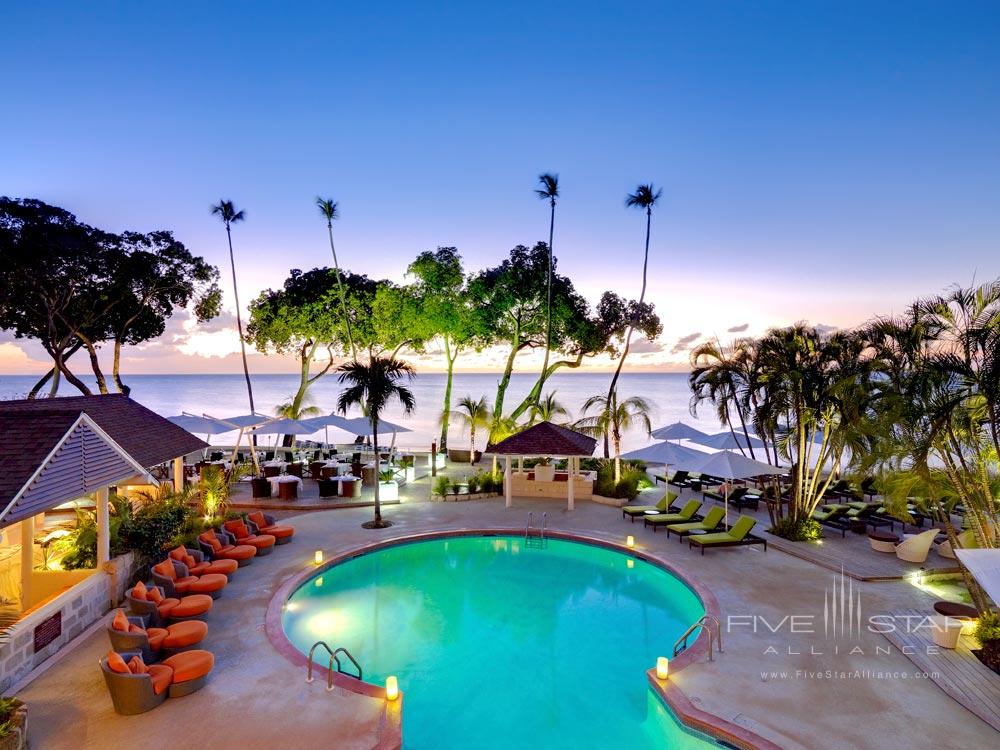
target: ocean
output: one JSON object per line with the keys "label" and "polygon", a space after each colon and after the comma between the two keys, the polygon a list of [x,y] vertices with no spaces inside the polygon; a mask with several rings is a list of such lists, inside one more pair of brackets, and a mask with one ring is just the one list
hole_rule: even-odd
{"label": "ocean", "polygon": [[[125,375],[133,398],[164,417],[181,413],[206,414],[222,418],[248,413],[248,401],[243,374],[181,375]],[[654,427],[681,420],[710,433],[722,430],[710,406],[703,408],[696,420],[689,412],[690,391],[685,373],[624,373],[619,380],[619,397],[641,395],[653,405],[651,420]],[[398,434],[397,444],[404,448],[427,449],[438,434],[437,426],[443,405],[445,375],[437,373],[417,375],[410,385],[416,400],[416,412],[405,418],[397,404],[389,408],[383,417],[410,428],[411,432]],[[571,419],[578,418],[584,402],[593,395],[606,393],[610,377],[609,373],[559,373],[547,381],[546,392],[556,390],[558,400],[570,411]],[[275,406],[290,399],[297,386],[297,375],[252,375],[255,402],[258,412],[271,414]],[[454,375],[453,402],[467,395],[477,399],[483,395],[491,405],[500,375],[492,373],[465,373]],[[313,404],[326,413],[334,409],[340,388],[335,376],[324,376],[309,389]],[[23,398],[35,382],[36,377],[0,375],[0,399]],[[533,384],[536,376],[530,373],[513,374],[505,399],[507,409],[517,406]],[[623,436],[623,451],[639,448],[652,442],[638,430],[633,430]],[[452,447],[468,445],[468,438],[453,422],[449,437]],[[233,433],[213,436],[211,442],[218,444],[232,443]],[[75,388],[63,382],[59,395],[79,395]],[[330,439],[345,440],[343,432],[334,437],[332,430]],[[477,435],[477,442],[482,445],[483,436]],[[92,387],[92,379],[82,378]]]}

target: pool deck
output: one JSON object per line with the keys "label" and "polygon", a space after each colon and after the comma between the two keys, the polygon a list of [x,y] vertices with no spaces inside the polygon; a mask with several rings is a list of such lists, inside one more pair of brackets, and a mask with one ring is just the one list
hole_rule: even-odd
{"label": "pool deck", "polygon": [[[827,639],[822,631],[824,598],[839,576],[809,561],[772,549],[753,547],[712,550],[703,556],[677,541],[622,519],[618,509],[580,500],[572,513],[561,502],[517,499],[508,511],[500,498],[454,503],[428,502],[425,482],[417,482],[402,504],[384,508],[393,527],[375,532],[359,527],[371,517],[371,508],[350,508],[289,515],[296,528],[295,541],[239,571],[208,617],[210,631],[205,646],[216,654],[216,667],[206,687],[191,696],[170,701],[139,718],[115,715],[96,662],[109,648],[103,624],[85,635],[17,694],[29,703],[32,745],[49,750],[138,746],[137,740],[156,737],[156,746],[239,746],[250,749],[300,746],[344,750],[377,747],[383,738],[385,701],[338,689],[329,694],[320,680],[307,686],[303,670],[272,647],[265,630],[265,615],[272,596],[286,580],[310,568],[314,550],[323,549],[328,559],[370,542],[436,531],[478,528],[523,528],[528,511],[547,511],[549,528],[622,544],[627,533],[636,536],[638,552],[664,561],[711,589],[732,626],[724,634],[725,652],[709,663],[704,656],[669,678],[673,690],[681,691],[695,712],[718,717],[785,748],[846,748],[985,747],[997,744],[998,733],[927,679],[914,679],[917,667],[879,634],[863,631]],[[930,612],[934,597],[905,582],[854,583],[865,615],[915,609]],[[813,676],[828,671],[861,674],[861,678],[830,679]],[[802,631],[805,617],[814,618],[815,634]],[[982,680],[997,679],[983,667]],[[673,643],[663,642],[663,653],[668,656]],[[887,672],[896,679],[879,679]]]}

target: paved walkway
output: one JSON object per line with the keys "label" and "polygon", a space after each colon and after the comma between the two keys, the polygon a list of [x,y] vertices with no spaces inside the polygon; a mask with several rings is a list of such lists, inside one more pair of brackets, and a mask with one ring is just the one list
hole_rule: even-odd
{"label": "paved walkway", "polygon": [[[640,548],[684,568],[714,591],[731,626],[725,636],[725,652],[713,663],[699,662],[671,677],[698,707],[752,730],[786,748],[863,748],[984,747],[997,745],[998,733],[927,680],[915,678],[915,665],[874,632],[839,632],[827,637],[823,619],[825,597],[842,581],[829,571],[793,556],[754,547],[714,550],[703,556],[683,545],[624,520],[616,509],[582,501],[569,513],[563,503],[521,500],[509,511],[499,499],[453,503],[426,502],[427,490],[414,487],[413,500],[384,510],[395,526],[381,532],[359,528],[372,515],[370,507],[323,511],[292,517],[297,529],[296,542],[240,571],[212,612],[207,647],[217,652],[217,667],[205,690],[171,702],[139,718],[114,715],[96,661],[109,649],[104,631],[92,633],[71,655],[56,664],[20,694],[31,706],[32,744],[46,750],[136,746],[137,737],[157,738],[150,746],[241,746],[249,750],[294,746],[351,750],[374,745],[380,703],[352,694],[326,693],[318,682],[307,687],[301,674],[273,650],[262,631],[267,600],[282,580],[309,565],[314,549],[321,548],[331,555],[371,540],[440,529],[522,526],[529,510],[549,512],[549,526],[618,541],[633,533]],[[930,595],[904,582],[853,584],[865,615],[915,608],[930,611]],[[846,674],[841,680],[814,676],[828,671]]]}

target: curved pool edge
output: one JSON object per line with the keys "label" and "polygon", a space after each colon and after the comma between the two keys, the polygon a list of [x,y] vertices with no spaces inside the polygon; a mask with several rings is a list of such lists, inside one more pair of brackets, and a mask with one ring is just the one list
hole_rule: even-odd
{"label": "curved pool edge", "polygon": [[[335,555],[320,565],[309,565],[299,572],[285,579],[270,598],[265,617],[265,632],[274,649],[296,666],[307,667],[309,659],[287,639],[282,625],[283,606],[293,593],[306,582],[326,570],[356,557],[390,547],[445,538],[492,535],[517,536],[523,534],[523,529],[507,527],[485,527],[441,530],[400,535],[351,547]],[[674,682],[657,680],[655,670],[647,673],[651,687],[683,725],[748,750],[780,750],[779,746],[752,732],[696,707]],[[647,550],[638,550],[610,540],[577,532],[547,529],[546,537],[606,548],[655,565],[678,579],[699,598],[707,614],[721,620],[721,609],[715,595],[696,578],[673,563]],[[399,698],[391,703],[387,702],[380,726],[379,738],[374,750],[399,750],[402,746],[402,703],[405,691],[400,691]],[[691,665],[708,652],[709,634],[702,628],[693,644],[678,656],[670,660],[671,673],[676,673]],[[383,687],[335,672],[331,681],[337,687],[359,695],[385,700],[385,691]],[[315,664],[313,669],[326,680],[328,669]]]}

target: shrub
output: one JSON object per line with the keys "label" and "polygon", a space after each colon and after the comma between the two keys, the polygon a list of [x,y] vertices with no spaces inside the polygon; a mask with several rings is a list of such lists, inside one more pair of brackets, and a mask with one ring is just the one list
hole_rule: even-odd
{"label": "shrub", "polygon": [[14,729],[13,714],[21,704],[20,700],[10,697],[0,697],[0,739],[4,738],[11,734]]}
{"label": "shrub", "polygon": [[618,482],[614,482],[614,468],[611,462],[601,462],[597,470],[596,493],[601,496],[619,499],[632,499],[637,496],[639,487],[645,475],[643,471],[628,465],[623,465],[621,475]]}
{"label": "shrub", "polygon": [[1000,617],[994,612],[987,612],[980,615],[979,619],[973,634],[980,645],[984,645],[989,642],[995,642],[1000,641]]}
{"label": "shrub", "polygon": [[467,486],[469,494],[476,493],[479,491],[481,479],[479,474],[475,474],[467,478]]}
{"label": "shrub", "polygon": [[433,489],[434,494],[443,497],[448,494],[450,486],[450,479],[445,475],[440,475],[434,480]]}
{"label": "shrub", "polygon": [[810,518],[801,519],[794,523],[791,518],[781,518],[773,527],[768,530],[771,533],[791,541],[812,541],[820,538],[822,531],[821,525],[815,520]]}
{"label": "shrub", "polygon": [[383,483],[394,482],[396,478],[394,470],[390,469],[386,469],[379,473],[379,481]]}
{"label": "shrub", "polygon": [[451,482],[450,487],[453,494],[459,494],[463,483],[456,479]]}

